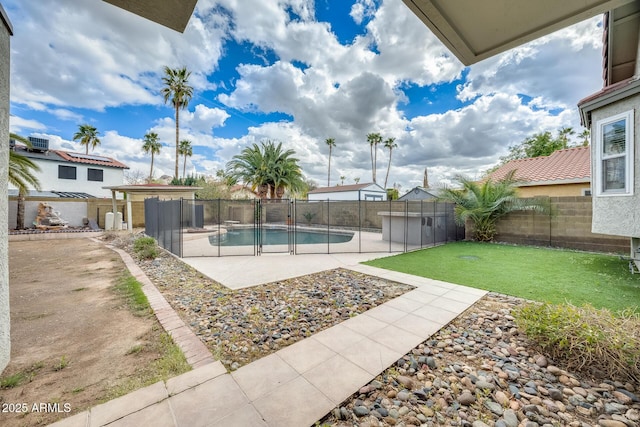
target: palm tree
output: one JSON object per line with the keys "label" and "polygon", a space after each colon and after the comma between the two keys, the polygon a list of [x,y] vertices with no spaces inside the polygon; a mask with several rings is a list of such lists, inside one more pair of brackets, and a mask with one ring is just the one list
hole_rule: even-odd
{"label": "palm tree", "polygon": [[371,133],[367,135],[367,140],[370,145],[370,149],[372,169],[372,182],[376,183],[377,157],[377,145],[382,142],[382,136],[378,133]]}
{"label": "palm tree", "polygon": [[341,177],[340,175],[341,185],[344,185],[344,181],[346,178],[346,176],[342,175]]}
{"label": "palm tree", "polygon": [[548,212],[547,204],[539,199],[518,199],[517,194],[516,181],[514,177],[516,171],[512,170],[504,179],[494,182],[488,179],[481,184],[461,176],[455,178],[462,185],[461,189],[444,188],[439,199],[456,203],[454,210],[456,222],[460,225],[464,225],[467,219],[473,221],[475,239],[479,241],[492,241],[495,236],[497,220],[510,212],[522,210],[533,210],[539,212]]}
{"label": "palm tree", "polygon": [[329,147],[329,155],[328,168],[328,172],[327,187],[331,186],[330,185],[330,178],[331,164],[332,148],[336,146],[335,139],[333,138],[328,138],[324,141]]}
{"label": "palm tree", "polygon": [[98,133],[97,128],[88,124],[81,124],[78,131],[74,134],[73,138],[74,142],[79,140],[80,144],[86,146],[86,154],[88,154],[89,146],[91,146],[92,150],[101,143],[100,139],[98,137]]}
{"label": "palm tree", "polygon": [[171,102],[175,110],[175,116],[176,136],[175,140],[176,146],[176,154],[174,178],[178,179],[179,145],[179,110],[187,108],[189,102],[193,95],[193,88],[187,84],[191,73],[186,67],[172,69],[165,65],[164,70],[165,75],[162,79],[165,86],[160,90],[165,103]]}
{"label": "palm tree", "polygon": [[282,143],[275,144],[271,140],[247,147],[239,154],[235,156],[226,164],[226,174],[235,182],[241,182],[250,186],[252,190],[258,190],[258,194],[262,199],[266,199],[268,194],[271,199],[281,199],[286,189],[297,191],[304,187],[304,180],[298,163],[298,159],[292,156],[296,153],[292,149],[282,150]]}
{"label": "palm tree", "polygon": [[185,178],[185,174],[187,157],[191,157],[193,154],[193,150],[192,146],[191,141],[184,139],[186,140],[181,140],[179,146],[179,154],[183,156],[184,156],[183,171],[183,179]]}
{"label": "palm tree", "polygon": [[144,137],[143,151],[147,154],[151,153],[151,164],[149,177],[148,181],[151,182],[153,176],[154,156],[160,152],[162,145],[159,141],[158,133],[152,132],[148,132]]}
{"label": "palm tree", "polygon": [[388,149],[389,149],[389,158],[387,171],[384,184],[384,188],[386,189],[390,170],[392,154],[392,150],[398,146],[395,142],[396,138],[392,137],[388,138],[384,141],[384,147]]}
{"label": "palm tree", "polygon": [[[8,182],[17,187],[18,191],[17,211],[16,220],[16,229],[24,229],[25,197],[29,190],[29,185],[33,186],[35,190],[40,190],[40,182],[32,172],[40,170],[39,166],[34,163],[27,157],[19,154],[12,150],[9,151]],[[29,140],[19,135],[11,133],[10,138],[24,143],[28,147],[32,147]]]}

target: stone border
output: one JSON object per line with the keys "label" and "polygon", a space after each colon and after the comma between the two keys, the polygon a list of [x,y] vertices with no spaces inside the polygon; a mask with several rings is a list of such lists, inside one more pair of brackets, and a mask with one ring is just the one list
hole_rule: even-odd
{"label": "stone border", "polygon": [[[176,345],[181,349],[192,368],[195,369],[216,362],[208,349],[202,342],[181,319],[151,281],[133,259],[126,251],[116,248],[111,245],[105,244],[106,247],[119,254],[132,276],[142,284],[142,289],[146,296],[158,320],[167,333],[170,335]],[[104,243],[94,239],[90,239],[100,243]]]}

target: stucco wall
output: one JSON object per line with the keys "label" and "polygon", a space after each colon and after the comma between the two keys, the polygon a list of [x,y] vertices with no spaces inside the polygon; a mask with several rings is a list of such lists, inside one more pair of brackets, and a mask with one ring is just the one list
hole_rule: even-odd
{"label": "stucco wall", "polygon": [[10,320],[9,297],[8,252],[8,190],[7,183],[9,147],[9,106],[10,42],[11,33],[10,24],[0,3],[0,43],[0,372],[5,368],[9,361],[10,353]]}
{"label": "stucco wall", "polygon": [[[595,190],[593,196],[593,211],[592,232],[613,235],[631,237],[640,237],[640,179],[640,95],[635,95],[592,112],[592,124],[591,133],[594,140],[597,130],[597,122],[601,120],[629,110],[635,110],[634,119],[634,135],[635,139],[634,152],[634,166],[635,170],[633,195],[627,196],[598,196]],[[596,144],[592,143],[591,153],[592,163],[592,177],[595,183],[595,163],[597,159]]]}
{"label": "stucco wall", "polygon": [[519,197],[526,198],[540,196],[559,197],[580,196],[584,196],[584,190],[590,190],[591,185],[587,181],[587,183],[560,184],[556,185],[525,186],[518,187],[518,193]]}
{"label": "stucco wall", "polygon": [[[64,220],[67,221],[69,226],[74,227],[79,227],[83,225],[83,218],[87,218],[87,199],[35,199],[27,198],[25,201],[25,219],[24,224],[26,228],[34,228],[33,223],[38,213],[38,207],[41,202],[45,202],[52,206],[53,210],[59,212],[59,216]],[[17,197],[10,197],[9,204],[9,228],[15,228],[16,224],[17,208]]]}
{"label": "stucco wall", "polygon": [[[120,168],[105,167],[97,165],[89,165],[36,159],[31,159],[42,169],[36,173],[41,185],[41,190],[46,191],[83,192],[96,197],[111,197],[111,191],[101,188],[105,186],[113,186],[122,185],[124,180],[124,171]],[[58,165],[72,166],[76,168],[76,180],[58,178]],[[103,181],[88,181],[87,177],[89,168],[103,170]]]}

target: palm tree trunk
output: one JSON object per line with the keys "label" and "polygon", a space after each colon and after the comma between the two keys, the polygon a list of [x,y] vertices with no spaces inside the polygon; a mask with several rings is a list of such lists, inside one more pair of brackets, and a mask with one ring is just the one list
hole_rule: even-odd
{"label": "palm tree trunk", "polygon": [[384,187],[386,190],[389,174],[390,169],[392,154],[392,149],[390,149],[389,152],[389,158],[387,171],[385,179]]}
{"label": "palm tree trunk", "polygon": [[332,150],[330,145],[329,161],[328,164],[328,174],[327,187],[330,187],[330,180],[331,162],[331,158]]}
{"label": "palm tree trunk", "polygon": [[376,183],[377,167],[377,141],[374,145],[374,158],[373,177],[373,182]]}
{"label": "palm tree trunk", "polygon": [[150,173],[148,182],[151,183],[152,181],[153,172],[154,158],[153,152],[152,151],[152,155],[151,164]]}
{"label": "palm tree trunk", "polygon": [[179,171],[179,105],[175,105],[176,127],[176,152],[175,169],[174,174],[176,179],[178,179]]}
{"label": "palm tree trunk", "polygon": [[371,159],[372,175],[372,181],[376,182],[375,181],[374,165],[373,152],[373,144],[370,144],[370,155]]}
{"label": "palm tree trunk", "polygon": [[21,230],[25,228],[24,224],[25,208],[25,194],[23,190],[20,190],[18,195],[17,204],[16,227],[16,229]]}
{"label": "palm tree trunk", "polygon": [[185,178],[185,174],[186,166],[187,157],[185,154],[184,158],[183,169],[183,179]]}

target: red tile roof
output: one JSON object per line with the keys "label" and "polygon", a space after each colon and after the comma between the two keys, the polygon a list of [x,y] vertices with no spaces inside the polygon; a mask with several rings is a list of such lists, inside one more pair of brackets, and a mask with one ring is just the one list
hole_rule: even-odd
{"label": "red tile roof", "polygon": [[128,169],[129,167],[122,163],[116,160],[109,157],[96,155],[87,155],[83,153],[76,153],[59,150],[49,150],[65,160],[74,163],[90,164],[95,165],[108,166],[118,168]]}
{"label": "red tile roof", "polygon": [[591,169],[590,156],[590,147],[575,147],[556,151],[550,155],[541,157],[513,160],[498,169],[489,175],[489,179],[496,181],[504,178],[511,170],[516,170],[515,178],[524,183],[534,183],[542,185],[555,183],[570,182],[590,182],[590,173]]}

